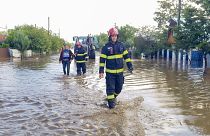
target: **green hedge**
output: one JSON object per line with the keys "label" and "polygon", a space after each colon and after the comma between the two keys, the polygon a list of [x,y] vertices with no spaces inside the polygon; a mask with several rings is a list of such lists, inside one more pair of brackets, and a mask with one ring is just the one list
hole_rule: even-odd
{"label": "green hedge", "polygon": [[9,44],[2,43],[2,45],[0,42],[0,48],[9,48]]}

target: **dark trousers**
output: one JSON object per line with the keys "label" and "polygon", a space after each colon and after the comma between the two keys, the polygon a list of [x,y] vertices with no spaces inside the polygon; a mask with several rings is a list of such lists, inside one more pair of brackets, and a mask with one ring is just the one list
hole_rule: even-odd
{"label": "dark trousers", "polygon": [[115,74],[106,73],[106,90],[107,96],[114,95],[115,97],[116,98],[120,93],[122,89],[124,82],[124,78],[123,73]]}
{"label": "dark trousers", "polygon": [[77,69],[77,74],[80,75],[81,75],[81,69],[84,75],[86,72],[86,64],[84,63],[76,63]]}
{"label": "dark trousers", "polygon": [[62,61],[63,67],[63,72],[66,76],[66,67],[67,69],[67,75],[69,75],[70,67],[70,62],[68,61]]}

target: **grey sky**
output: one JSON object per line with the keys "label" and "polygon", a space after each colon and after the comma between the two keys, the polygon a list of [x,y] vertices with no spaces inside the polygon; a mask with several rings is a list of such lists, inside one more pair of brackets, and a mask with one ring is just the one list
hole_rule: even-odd
{"label": "grey sky", "polygon": [[114,26],[114,22],[119,26],[127,24],[137,27],[145,25],[155,25],[157,24],[153,21],[154,13],[157,8],[157,0],[0,0],[1,9],[0,20],[0,27],[4,27],[7,25],[8,28],[13,28],[17,25],[28,24],[32,25],[36,24],[37,26],[47,28],[47,18],[50,17],[50,28],[54,33],[58,33],[60,28],[61,35],[64,39],[68,41],[72,41],[72,36],[77,35],[86,35],[89,33],[94,34],[98,34],[101,32],[106,32],[109,28]]}

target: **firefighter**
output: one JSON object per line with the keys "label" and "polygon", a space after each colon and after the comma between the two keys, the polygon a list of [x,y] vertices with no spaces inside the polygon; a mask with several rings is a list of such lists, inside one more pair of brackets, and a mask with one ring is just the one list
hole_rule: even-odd
{"label": "firefighter", "polygon": [[[74,56],[74,55],[70,49],[68,45],[64,44],[64,48],[62,48],[60,54],[59,63],[62,62],[63,66],[63,71],[64,75],[69,75],[70,68],[70,64]],[[67,73],[66,74],[66,69],[67,69]]]}
{"label": "firefighter", "polygon": [[128,69],[131,73],[133,71],[131,60],[128,55],[128,52],[122,42],[118,41],[119,35],[118,30],[115,28],[111,28],[108,32],[109,40],[102,49],[101,51],[99,69],[99,77],[100,79],[104,77],[104,68],[106,64],[106,90],[108,105],[110,109],[114,108],[116,104],[116,98],[120,93],[122,89],[122,87],[124,83],[124,78],[123,74],[124,68],[123,70],[124,63],[124,59],[127,64]]}
{"label": "firefighter", "polygon": [[87,61],[87,56],[88,58],[87,53],[83,47],[80,42],[77,42],[76,44],[76,48],[74,50],[75,57],[77,69],[77,75],[81,75],[81,70],[82,68],[82,73],[85,74],[86,72],[86,66],[85,62]]}

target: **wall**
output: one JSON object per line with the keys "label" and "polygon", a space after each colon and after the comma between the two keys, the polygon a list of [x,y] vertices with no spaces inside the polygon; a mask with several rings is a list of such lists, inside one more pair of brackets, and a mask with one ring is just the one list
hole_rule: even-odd
{"label": "wall", "polygon": [[8,48],[0,48],[0,58],[6,58],[10,57],[9,50]]}

